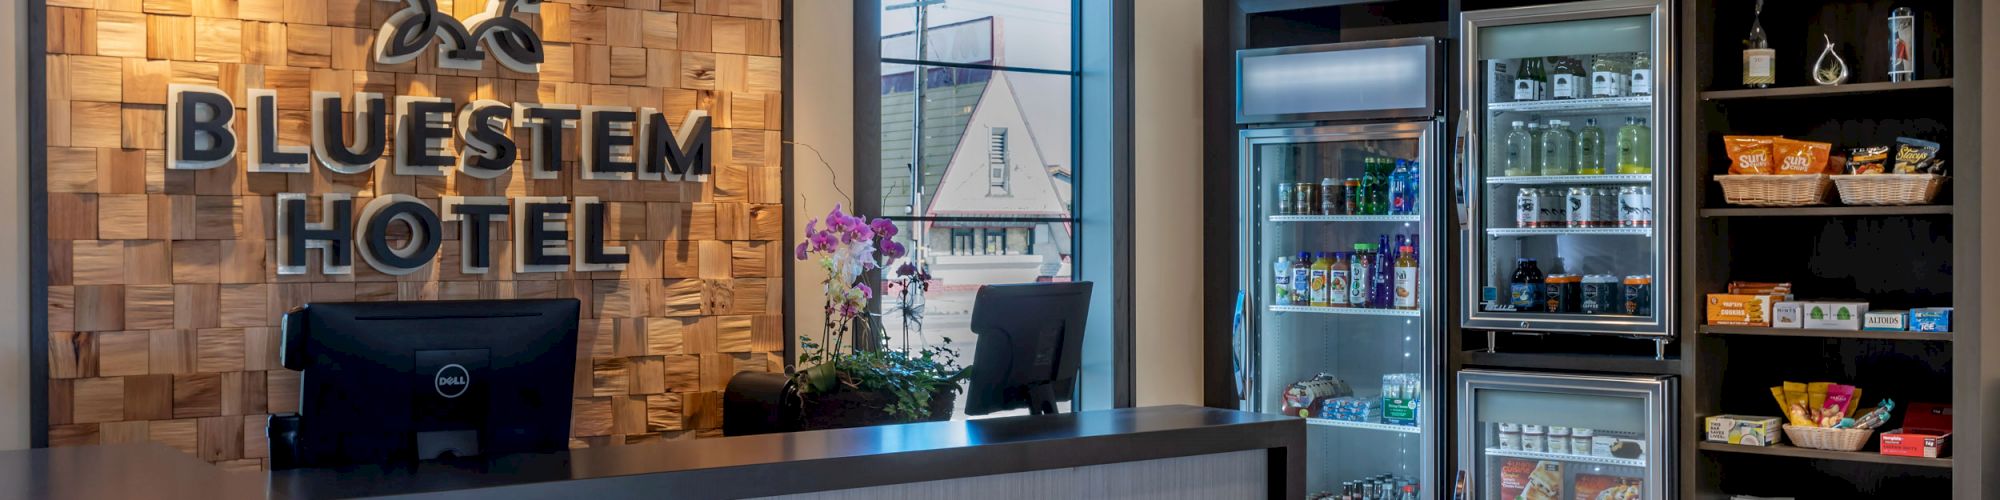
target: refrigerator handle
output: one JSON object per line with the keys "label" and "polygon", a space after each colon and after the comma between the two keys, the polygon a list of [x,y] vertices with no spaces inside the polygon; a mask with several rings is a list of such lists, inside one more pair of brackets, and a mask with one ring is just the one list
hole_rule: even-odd
{"label": "refrigerator handle", "polygon": [[1462,115],[1458,123],[1454,145],[1452,149],[1454,174],[1452,178],[1452,188],[1460,229],[1467,229],[1469,223],[1467,193],[1468,174],[1470,170],[1468,148],[1477,140],[1477,133],[1472,126],[1474,115],[1472,111],[1466,110]]}

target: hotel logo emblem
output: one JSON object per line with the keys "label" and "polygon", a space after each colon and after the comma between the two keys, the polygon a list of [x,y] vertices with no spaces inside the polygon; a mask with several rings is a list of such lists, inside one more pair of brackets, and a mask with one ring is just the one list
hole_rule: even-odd
{"label": "hotel logo emblem", "polygon": [[461,22],[447,14],[440,12],[436,0],[400,0],[407,5],[386,21],[378,34],[375,59],[380,64],[398,64],[414,60],[434,42],[439,46],[438,66],[449,69],[478,70],[489,51],[503,66],[515,72],[534,73],[544,58],[543,42],[530,24],[510,16],[516,12],[538,13],[540,0],[487,0],[487,9]]}

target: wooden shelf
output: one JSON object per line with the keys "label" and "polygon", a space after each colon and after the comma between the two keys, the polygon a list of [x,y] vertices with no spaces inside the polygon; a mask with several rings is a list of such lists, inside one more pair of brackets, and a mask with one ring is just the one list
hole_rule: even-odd
{"label": "wooden shelf", "polygon": [[1848,452],[1802,448],[1786,445],[1764,446],[1742,445],[1704,441],[1699,443],[1698,448],[1705,451],[1750,454],[1864,463],[1872,463],[1939,468],[1952,468],[1952,458],[1929,458],[1883,455],[1877,452],[1869,451]]}
{"label": "wooden shelf", "polygon": [[1723,100],[1769,98],[1802,98],[1834,96],[1927,89],[1951,88],[1952,80],[1947,78],[1911,81],[1907,82],[1882,82],[1851,84],[1831,86],[1801,86],[1774,88],[1725,90],[1700,92],[1700,100]]}
{"label": "wooden shelf", "polygon": [[1823,338],[1841,338],[1933,341],[1951,342],[1952,333],[1900,331],[1879,331],[1819,330],[1721,325],[1701,325],[1698,330],[1703,334],[1769,336]]}
{"label": "wooden shelf", "polygon": [[1910,206],[1824,206],[1802,207],[1751,207],[1705,208],[1699,210],[1700,217],[1772,217],[1795,216],[1889,216],[1912,215],[1950,215],[1953,207],[1949,205],[1912,205]]}

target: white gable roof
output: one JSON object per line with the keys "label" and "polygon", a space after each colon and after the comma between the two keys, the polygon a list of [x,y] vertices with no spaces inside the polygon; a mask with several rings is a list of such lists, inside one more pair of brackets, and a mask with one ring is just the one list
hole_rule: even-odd
{"label": "white gable roof", "polygon": [[[1025,117],[1018,98],[1005,73],[996,71],[968,121],[926,215],[946,217],[991,216],[1010,217],[1065,217],[1068,185],[1054,179]],[[1006,128],[1006,170],[1008,189],[1000,190],[990,185],[989,152],[994,129]]]}

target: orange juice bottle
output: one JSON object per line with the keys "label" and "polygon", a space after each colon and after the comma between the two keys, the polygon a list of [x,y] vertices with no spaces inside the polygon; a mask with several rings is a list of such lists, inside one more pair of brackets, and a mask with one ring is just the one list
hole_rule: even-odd
{"label": "orange juice bottle", "polygon": [[1311,292],[1310,305],[1320,307],[1327,307],[1331,305],[1330,291],[1332,260],[1327,252],[1318,252],[1316,260],[1311,264],[1310,281]]}
{"label": "orange juice bottle", "polygon": [[1418,283],[1418,264],[1413,255],[1413,246],[1405,245],[1400,247],[1399,256],[1394,265],[1394,289],[1393,306],[1398,309],[1418,309],[1417,297]]}

